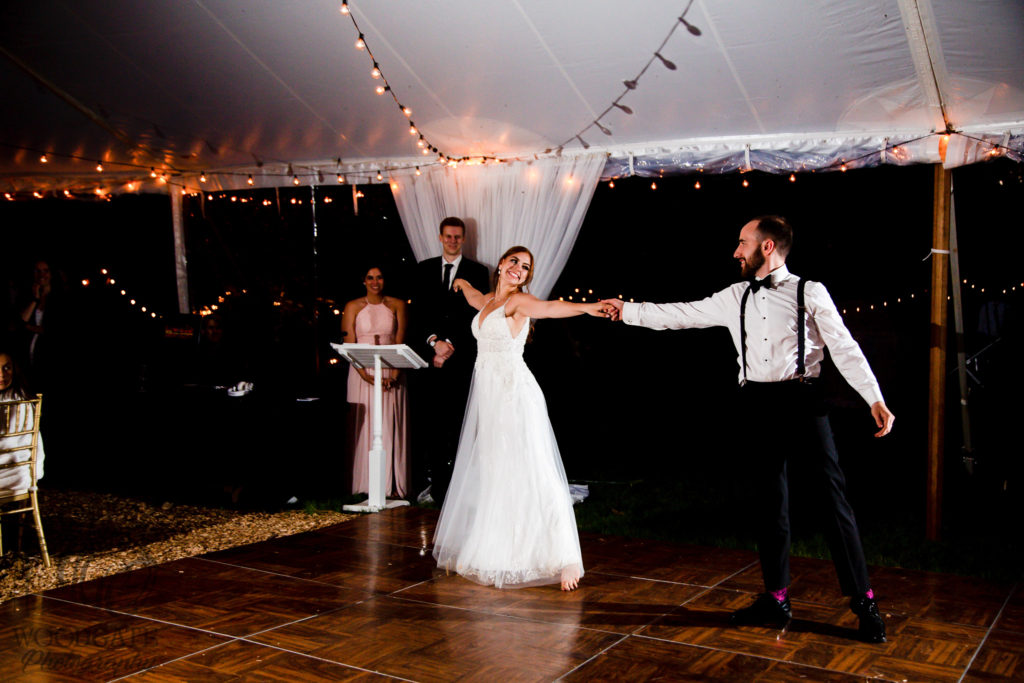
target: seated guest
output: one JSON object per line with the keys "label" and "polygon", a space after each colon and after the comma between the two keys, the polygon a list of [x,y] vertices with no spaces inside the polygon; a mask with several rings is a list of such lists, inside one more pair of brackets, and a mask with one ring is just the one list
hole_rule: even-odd
{"label": "seated guest", "polygon": [[[16,410],[12,410],[5,420],[0,420],[0,451],[30,444],[32,435],[14,436],[7,436],[10,432],[31,431],[34,418],[34,411],[32,405],[22,405]],[[29,398],[20,370],[15,363],[13,354],[6,348],[0,347],[0,402],[15,401]],[[0,469],[0,490],[25,490],[31,486],[31,478],[27,466],[14,468]],[[29,450],[20,450],[13,453],[0,453],[0,465],[26,461],[30,456]],[[42,440],[40,435],[37,448],[36,479],[42,479],[44,455]],[[5,411],[0,413],[0,417],[5,416]]]}

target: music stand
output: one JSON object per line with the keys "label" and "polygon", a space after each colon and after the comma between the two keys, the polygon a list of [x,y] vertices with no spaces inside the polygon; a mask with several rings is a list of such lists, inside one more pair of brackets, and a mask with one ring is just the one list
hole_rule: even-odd
{"label": "music stand", "polygon": [[385,495],[386,462],[383,444],[382,369],[386,367],[393,369],[417,369],[427,367],[427,363],[410,347],[404,344],[388,345],[379,345],[352,343],[338,344],[330,344],[338,354],[359,368],[374,367],[374,384],[372,410],[372,442],[368,460],[369,469],[368,498],[366,503],[342,506],[345,511],[372,512],[409,505],[407,500],[386,500]]}

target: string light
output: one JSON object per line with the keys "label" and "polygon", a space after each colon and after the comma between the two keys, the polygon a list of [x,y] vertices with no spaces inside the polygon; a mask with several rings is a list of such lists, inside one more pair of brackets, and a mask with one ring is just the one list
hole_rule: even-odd
{"label": "string light", "polygon": [[343,0],[340,10],[340,11],[343,15],[347,15],[350,11],[348,5],[347,6],[347,1]]}
{"label": "string light", "polygon": [[292,182],[296,186],[300,184],[300,182],[297,176],[293,176]]}
{"label": "string light", "polygon": [[794,183],[796,182],[796,178],[795,174],[794,174],[791,173],[790,177],[789,175],[789,181]]}
{"label": "string light", "polygon": [[40,158],[40,162],[44,164],[48,163],[49,159],[47,155],[43,154]]}
{"label": "string light", "polygon": [[247,180],[247,184],[251,186],[254,185],[254,179],[252,175],[248,175]]}
{"label": "string light", "polygon": [[96,167],[96,171],[98,172],[102,172],[103,171],[103,167],[102,163],[98,163]]}

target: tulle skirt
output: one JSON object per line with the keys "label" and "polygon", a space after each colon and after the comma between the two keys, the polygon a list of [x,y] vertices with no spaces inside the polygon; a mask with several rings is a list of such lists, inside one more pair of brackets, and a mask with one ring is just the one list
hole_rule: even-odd
{"label": "tulle skirt", "polygon": [[475,368],[453,475],[435,533],[433,554],[440,567],[482,584],[508,588],[555,583],[583,575],[580,546],[568,484],[541,390],[522,358],[510,354],[481,355]]}

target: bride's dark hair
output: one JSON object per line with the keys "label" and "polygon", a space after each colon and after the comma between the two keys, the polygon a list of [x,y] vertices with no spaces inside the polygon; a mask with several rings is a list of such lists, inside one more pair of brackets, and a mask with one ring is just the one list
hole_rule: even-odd
{"label": "bride's dark hair", "polygon": [[495,272],[492,278],[492,290],[496,292],[500,276],[499,272],[499,268],[502,261],[511,256],[518,253],[524,253],[530,256],[530,264],[526,279],[518,286],[518,290],[522,292],[527,291],[527,287],[532,279],[535,266],[535,260],[531,251],[526,246],[515,246],[508,249],[499,259],[499,267],[496,267]]}

